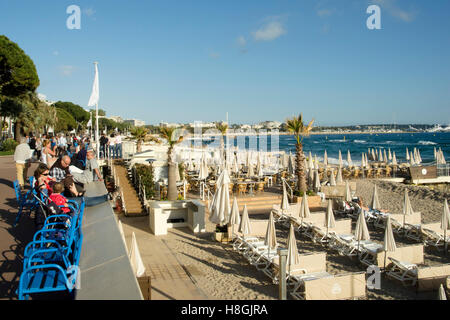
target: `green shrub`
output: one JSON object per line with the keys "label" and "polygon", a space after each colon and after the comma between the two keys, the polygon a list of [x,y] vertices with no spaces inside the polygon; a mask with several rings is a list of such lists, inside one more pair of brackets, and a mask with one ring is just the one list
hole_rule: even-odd
{"label": "green shrub", "polygon": [[141,177],[141,182],[142,184],[145,188],[146,198],[148,199],[152,199],[154,198],[156,193],[155,189],[154,176],[154,170],[152,165],[138,164],[135,165],[136,169],[136,174]]}
{"label": "green shrub", "polygon": [[[307,196],[314,196],[317,194],[312,190],[307,190],[306,193]],[[294,191],[294,196],[301,197],[303,197],[303,192],[299,191]]]}
{"label": "green shrub", "polygon": [[0,151],[14,151],[16,147],[18,144],[14,139],[8,138],[1,144]]}

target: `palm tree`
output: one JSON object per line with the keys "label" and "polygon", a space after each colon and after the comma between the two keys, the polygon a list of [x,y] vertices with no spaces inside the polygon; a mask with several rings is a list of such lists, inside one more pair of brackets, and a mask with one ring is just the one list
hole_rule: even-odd
{"label": "palm tree", "polygon": [[144,127],[134,127],[132,128],[131,128],[130,132],[133,137],[133,138],[137,140],[137,151],[138,153],[142,151],[142,144],[145,140],[146,137],[148,133],[148,129]]}
{"label": "palm tree", "polygon": [[161,127],[159,134],[161,138],[166,140],[168,144],[168,149],[167,153],[168,157],[168,200],[173,201],[177,199],[178,194],[176,184],[176,171],[174,171],[179,169],[172,160],[172,154],[174,146],[179,143],[183,141],[183,136],[176,138],[175,134],[177,129],[174,127]]}
{"label": "palm tree", "polygon": [[[228,124],[222,123],[216,123],[216,129],[220,131],[222,135],[221,140],[221,151],[223,157],[224,155],[224,138],[227,132],[228,128]],[[225,155],[225,160],[226,158],[226,153]]]}
{"label": "palm tree", "polygon": [[294,117],[286,120],[286,124],[288,131],[294,134],[296,141],[296,167],[295,171],[297,176],[297,185],[298,191],[303,193],[307,191],[306,181],[306,177],[304,165],[304,161],[305,157],[303,153],[303,147],[302,142],[304,136],[308,136],[311,132],[314,121],[314,119],[306,126],[304,125],[303,120],[302,113],[298,117]]}

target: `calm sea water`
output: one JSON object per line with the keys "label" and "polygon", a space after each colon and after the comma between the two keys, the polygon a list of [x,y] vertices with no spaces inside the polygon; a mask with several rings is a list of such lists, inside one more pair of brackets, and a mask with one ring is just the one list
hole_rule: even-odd
{"label": "calm sea water", "polygon": [[[316,154],[319,160],[323,159],[325,149],[330,163],[338,163],[338,158],[339,150],[341,150],[343,160],[347,160],[347,151],[350,150],[352,161],[356,164],[361,163],[361,153],[368,151],[368,148],[385,149],[387,154],[390,147],[391,152],[395,151],[397,160],[401,162],[406,161],[406,148],[411,152],[415,148],[419,149],[424,164],[425,163],[434,161],[434,148],[438,149],[441,148],[447,161],[450,154],[450,132],[443,133],[403,133],[381,134],[344,134],[322,135],[313,135],[304,138],[303,143],[304,152],[307,156],[311,152],[313,156]],[[230,145],[242,145],[245,138],[245,149],[256,150],[271,150],[272,138],[275,145],[278,138],[279,149],[288,152],[295,153],[295,136],[281,135],[275,138],[270,136],[263,138],[244,136],[246,137],[230,138]]]}

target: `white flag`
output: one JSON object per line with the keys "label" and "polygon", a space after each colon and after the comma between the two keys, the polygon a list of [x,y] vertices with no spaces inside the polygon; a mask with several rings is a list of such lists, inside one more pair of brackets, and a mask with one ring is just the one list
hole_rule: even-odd
{"label": "white flag", "polygon": [[90,119],[87,124],[87,127],[91,127],[92,126],[92,122],[91,119]]}
{"label": "white flag", "polygon": [[92,91],[88,104],[88,107],[93,107],[97,105],[99,101],[99,84],[98,71],[97,64],[95,64],[95,76]]}

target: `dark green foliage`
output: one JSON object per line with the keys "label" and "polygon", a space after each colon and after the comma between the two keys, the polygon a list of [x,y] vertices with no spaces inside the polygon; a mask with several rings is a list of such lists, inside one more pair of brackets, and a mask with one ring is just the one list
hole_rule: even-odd
{"label": "dark green foliage", "polygon": [[19,144],[13,139],[7,139],[1,144],[0,149],[0,151],[14,151],[16,147]]}
{"label": "dark green foliage", "polygon": [[85,111],[82,107],[71,102],[65,102],[59,101],[54,104],[56,108],[65,110],[66,111],[74,118],[77,123],[83,124],[88,122],[90,118],[90,116],[89,112]]}
{"label": "dark green foliage", "polygon": [[152,199],[154,198],[156,193],[155,191],[154,174],[154,170],[152,165],[138,164],[135,165],[136,169],[136,172],[137,176],[140,176],[142,185],[145,187],[146,198],[148,199]]}
{"label": "dark green foliage", "polygon": [[[312,190],[307,190],[306,192],[307,196],[314,196],[317,194]],[[298,197],[303,197],[303,192],[296,190],[293,194]]]}
{"label": "dark green foliage", "polygon": [[70,113],[63,109],[57,108],[56,111],[58,120],[55,127],[55,132],[70,131],[71,131],[77,127],[77,123],[73,117]]}
{"label": "dark green foliage", "polygon": [[11,41],[4,35],[0,35],[0,96],[17,97],[27,93],[28,92],[34,92],[40,83],[34,63],[28,55],[15,43]]}

